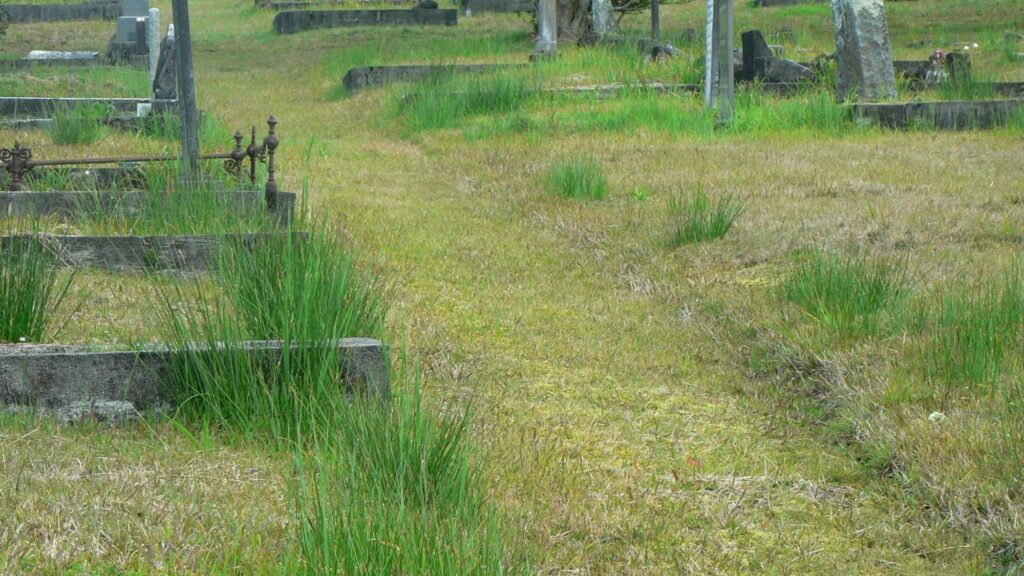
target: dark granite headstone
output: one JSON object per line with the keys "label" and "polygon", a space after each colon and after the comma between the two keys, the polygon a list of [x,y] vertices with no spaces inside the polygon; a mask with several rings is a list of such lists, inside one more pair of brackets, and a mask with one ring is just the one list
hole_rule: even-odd
{"label": "dark granite headstone", "polygon": [[161,45],[161,49],[157,67],[156,74],[153,85],[154,98],[158,100],[177,100],[177,85],[175,63],[175,42],[173,37],[167,36]]}

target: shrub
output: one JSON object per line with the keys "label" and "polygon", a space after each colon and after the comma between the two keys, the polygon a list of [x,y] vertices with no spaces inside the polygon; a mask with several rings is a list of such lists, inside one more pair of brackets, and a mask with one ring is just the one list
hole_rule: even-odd
{"label": "shrub", "polygon": [[606,197],[609,185],[600,163],[596,158],[577,155],[566,161],[560,162],[554,165],[549,172],[547,179],[548,188],[554,193],[567,198],[579,199],[600,200]]}
{"label": "shrub", "polygon": [[745,203],[732,194],[726,194],[713,201],[709,197],[705,191],[702,189],[690,195],[672,198],[668,206],[671,229],[670,245],[674,247],[686,244],[715,240],[725,236],[745,209]]}

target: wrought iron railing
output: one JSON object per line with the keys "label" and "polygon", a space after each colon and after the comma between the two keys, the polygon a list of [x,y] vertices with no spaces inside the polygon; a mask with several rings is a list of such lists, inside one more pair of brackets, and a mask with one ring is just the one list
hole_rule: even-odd
{"label": "wrought iron railing", "polygon": [[[239,130],[234,134],[235,146],[231,151],[201,155],[202,160],[223,160],[223,168],[240,181],[246,176],[252,185],[256,185],[256,170],[258,164],[265,163],[267,167],[267,181],[265,185],[265,192],[268,208],[274,208],[278,191],[276,180],[275,152],[280,142],[276,132],[277,121],[273,115],[267,120],[268,134],[261,141],[257,142],[255,125],[252,129],[249,146],[243,146],[244,135]],[[29,191],[25,179],[38,167],[119,164],[147,162],[166,162],[180,160],[174,156],[154,156],[112,157],[40,160],[34,158],[32,149],[23,147],[17,141],[13,148],[0,148],[0,161],[10,177],[6,187],[7,191]],[[248,173],[242,172],[248,160]]]}

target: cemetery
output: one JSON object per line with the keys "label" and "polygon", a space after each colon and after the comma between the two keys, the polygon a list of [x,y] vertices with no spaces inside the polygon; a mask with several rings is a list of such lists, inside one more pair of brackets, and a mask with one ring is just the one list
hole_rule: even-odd
{"label": "cemetery", "polygon": [[1004,0],[531,0],[283,0],[23,0],[0,5],[0,529],[0,574],[302,574],[306,575],[711,574],[1017,574],[1024,570],[1024,260],[1024,9]]}

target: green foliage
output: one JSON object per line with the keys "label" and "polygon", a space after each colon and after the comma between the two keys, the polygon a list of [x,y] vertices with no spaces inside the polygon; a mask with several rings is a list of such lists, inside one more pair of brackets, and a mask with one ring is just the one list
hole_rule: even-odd
{"label": "green foliage", "polygon": [[988,283],[976,290],[949,294],[934,303],[928,313],[922,357],[926,379],[945,388],[947,398],[954,397],[956,392],[982,386],[990,389],[998,385],[1013,357],[1017,357],[1024,337],[1024,289],[1021,284],[1024,278],[1018,268],[1014,268],[998,282]]}
{"label": "green foliage", "polygon": [[53,123],[49,130],[54,144],[71,145],[92,144],[100,140],[106,132],[104,122],[109,114],[109,109],[101,104],[71,108],[59,108],[54,110]]}
{"label": "green foliage", "polygon": [[875,335],[883,330],[886,313],[895,311],[911,290],[905,264],[892,260],[870,259],[859,251],[834,251],[814,249],[800,258],[781,284],[781,295],[785,300],[796,304],[821,323],[843,336]]}
{"label": "green foliage", "polygon": [[301,563],[294,573],[306,575],[366,574],[401,574],[431,576],[494,575],[506,574],[501,529],[485,502],[475,467],[470,462],[467,423],[465,416],[439,417],[424,407],[417,383],[411,391],[386,404],[359,399],[337,409],[337,440],[310,462],[300,456],[297,467],[299,480],[292,499]]}
{"label": "green foliage", "polygon": [[[385,306],[375,279],[357,272],[353,263],[330,238],[325,228],[316,228],[305,241],[294,235],[224,251],[217,275],[222,288],[209,295],[201,285],[175,285],[161,294],[159,305],[166,339],[183,357],[169,381],[181,405],[180,412],[185,418],[240,431],[244,436],[297,441],[331,431],[328,421],[337,405],[347,397],[339,383],[341,366],[334,340],[343,337],[381,336]],[[229,343],[271,339],[284,341],[279,359],[259,358]]]}
{"label": "green foliage", "polygon": [[725,194],[712,201],[704,189],[700,189],[693,193],[683,196],[673,197],[668,204],[669,218],[671,229],[670,245],[674,247],[686,244],[715,240],[725,236],[746,208],[745,202],[731,194]]}
{"label": "green foliage", "polygon": [[73,274],[62,274],[54,256],[39,239],[29,236],[22,237],[8,236],[0,246],[0,342],[39,342],[44,339],[58,309],[66,298],[73,278]]}
{"label": "green foliage", "polygon": [[411,131],[452,128],[459,127],[465,120],[474,116],[489,114],[511,115],[518,111],[538,93],[529,80],[520,75],[497,73],[493,74],[468,74],[464,75],[442,74],[432,76],[421,82],[394,91],[393,106],[398,116],[402,117]]}
{"label": "green foliage", "polygon": [[567,198],[593,200],[601,200],[605,198],[608,192],[609,184],[599,160],[593,157],[577,155],[566,161],[559,162],[552,167],[547,177],[547,186],[551,192]]}

